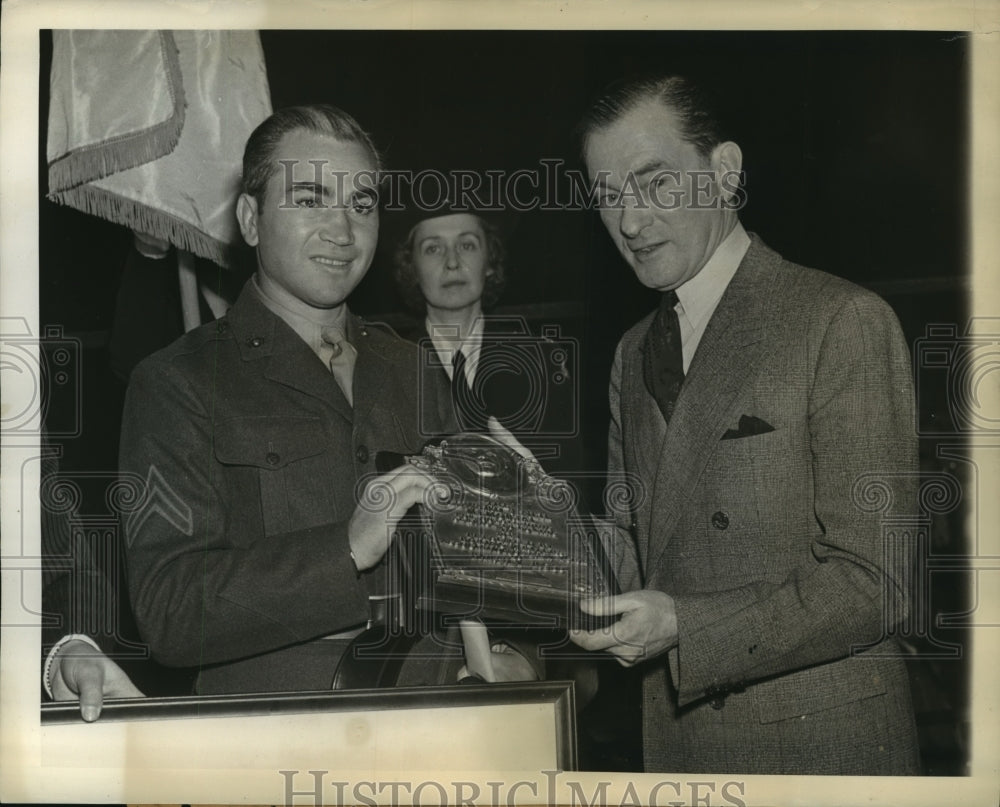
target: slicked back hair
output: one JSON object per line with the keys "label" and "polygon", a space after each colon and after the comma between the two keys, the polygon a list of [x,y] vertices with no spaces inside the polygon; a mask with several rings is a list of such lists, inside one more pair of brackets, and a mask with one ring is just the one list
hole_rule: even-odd
{"label": "slicked back hair", "polygon": [[352,116],[337,107],[327,104],[317,104],[281,108],[266,119],[251,133],[244,150],[242,184],[243,191],[262,203],[267,182],[277,169],[274,156],[280,142],[286,134],[300,129],[328,135],[340,141],[357,143],[364,147],[371,155],[376,171],[382,171],[382,159],[371,137]]}
{"label": "slicked back hair", "polygon": [[589,137],[597,131],[613,124],[626,114],[646,101],[657,100],[676,114],[681,133],[685,140],[696,148],[703,159],[708,160],[716,146],[729,139],[723,128],[715,101],[706,90],[685,77],[671,75],[636,78],[618,82],[607,88],[592,104],[577,127],[577,132],[581,155],[584,155]]}

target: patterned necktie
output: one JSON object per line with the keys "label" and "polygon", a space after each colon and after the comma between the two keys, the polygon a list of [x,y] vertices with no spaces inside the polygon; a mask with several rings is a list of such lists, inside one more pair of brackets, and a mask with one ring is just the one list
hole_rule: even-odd
{"label": "patterned necktie", "polygon": [[477,400],[465,370],[467,359],[461,350],[455,349],[452,364],[453,369],[451,390],[453,407],[460,427],[463,431],[487,431],[487,413]]}
{"label": "patterned necktie", "polygon": [[675,291],[671,290],[664,294],[659,308],[647,333],[644,345],[643,377],[647,389],[655,400],[665,420],[669,423],[684,379],[683,358],[678,314],[675,309],[678,299]]}
{"label": "patterned necktie", "polygon": [[324,350],[323,355],[330,370],[342,391],[349,404],[353,405],[353,393],[352,389],[354,356],[354,350],[340,329],[330,327],[322,330],[321,335]]}

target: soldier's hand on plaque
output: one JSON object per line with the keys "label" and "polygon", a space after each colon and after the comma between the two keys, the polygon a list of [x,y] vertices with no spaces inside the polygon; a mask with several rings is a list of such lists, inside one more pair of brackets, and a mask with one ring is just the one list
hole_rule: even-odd
{"label": "soldier's hand on plaque", "polygon": [[587,650],[603,650],[615,656],[621,665],[628,667],[661,654],[677,644],[678,633],[675,607],[672,597],[661,591],[645,589],[603,599],[581,600],[580,607],[584,612],[597,616],[621,614],[621,619],[606,628],[590,631],[570,631],[570,637],[573,642]]}
{"label": "soldier's hand on plaque", "polygon": [[421,501],[432,480],[427,474],[410,465],[404,465],[369,481],[349,522],[348,534],[351,553],[358,570],[362,571],[378,564],[387,551],[393,533],[401,518],[411,506]]}

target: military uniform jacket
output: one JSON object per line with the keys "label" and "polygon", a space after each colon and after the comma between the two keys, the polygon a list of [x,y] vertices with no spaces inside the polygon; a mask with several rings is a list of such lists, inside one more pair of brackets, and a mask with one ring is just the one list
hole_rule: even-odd
{"label": "military uniform jacket", "polygon": [[900,646],[885,636],[907,614],[911,540],[904,532],[885,533],[885,518],[914,511],[917,467],[913,392],[907,348],[893,311],[875,295],[838,278],[788,263],[755,238],[720,302],[693,357],[668,426],[644,384],[642,350],[652,314],[628,331],[619,345],[612,374],[609,464],[612,481],[624,472],[634,480],[631,503],[619,513],[614,550],[622,589],[660,589],[675,598],[679,639],[676,649],[644,663],[644,754],[648,771],[840,774],[915,773],[917,762],[914,722]]}
{"label": "military uniform jacket", "polygon": [[[319,638],[364,624],[369,616],[369,596],[386,590],[385,565],[359,575],[349,553],[348,522],[356,506],[359,482],[374,472],[377,451],[416,454],[432,435],[421,430],[439,421],[439,393],[419,383],[417,350],[388,331],[349,317],[347,336],[357,351],[351,408],[329,370],[299,336],[261,303],[248,285],[226,317],[195,330],[140,364],[133,373],[125,404],[120,457],[121,470],[146,478],[145,500],[126,524],[129,593],[139,630],[160,663],[200,667],[199,692],[238,692],[324,688],[330,685],[344,642]],[[421,390],[428,401],[421,411]]]}

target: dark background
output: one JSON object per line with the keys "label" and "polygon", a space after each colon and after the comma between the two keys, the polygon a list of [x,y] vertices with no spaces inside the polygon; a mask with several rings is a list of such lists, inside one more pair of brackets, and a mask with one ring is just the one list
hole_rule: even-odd
{"label": "dark background", "polygon": [[[392,169],[538,169],[542,158],[563,159],[568,169],[581,168],[571,132],[587,103],[607,82],[634,73],[675,71],[700,79],[721,98],[728,128],[743,150],[747,200],[742,222],[787,258],[865,284],[883,295],[897,311],[911,346],[930,323],[955,323],[962,333],[967,312],[968,46],[966,35],[935,32],[435,32],[425,31],[267,32],[261,33],[274,107],[313,102],[331,102],[351,112],[374,136]],[[536,211],[499,215],[508,250],[509,281],[501,309],[558,324],[578,342],[587,470],[600,471],[605,459],[607,377],[614,347],[623,330],[656,305],[617,254],[594,212]],[[40,325],[56,325],[81,342],[82,435],[63,442],[63,474],[114,473],[123,382],[110,370],[107,349],[122,271],[132,238],[125,229],[40,200]],[[925,762],[931,774],[964,774],[967,755],[967,664],[960,660],[911,663]],[[405,227],[402,216],[385,213],[376,262],[350,301],[360,314],[399,314],[403,308],[391,280],[391,250]],[[635,725],[634,676],[608,674],[623,698],[597,704],[595,724]],[[635,735],[597,737],[594,767],[624,770],[636,764]],[[967,598],[964,578],[953,573],[934,575],[933,610],[961,610]],[[947,388],[941,383],[921,390],[921,424],[948,430]],[[51,36],[42,32],[39,173],[45,189],[44,152]],[[967,552],[959,523],[941,518],[932,527],[936,552]],[[179,336],[175,274],[163,279],[163,293],[151,301]],[[921,460],[927,469],[940,469],[934,437],[921,439]],[[50,417],[69,417],[70,398],[52,391]],[[946,638],[968,647],[962,628],[950,628]]]}

